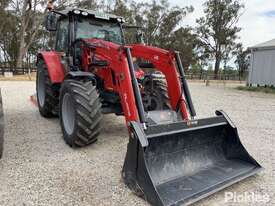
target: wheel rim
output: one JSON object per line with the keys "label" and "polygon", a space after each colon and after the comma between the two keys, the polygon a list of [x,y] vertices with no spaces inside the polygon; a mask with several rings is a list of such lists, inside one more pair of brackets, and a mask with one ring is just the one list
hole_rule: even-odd
{"label": "wheel rim", "polygon": [[146,93],[144,97],[143,98],[144,108],[146,111],[150,111],[161,110],[161,104],[162,104],[160,100],[155,96],[153,95],[155,94]]}
{"label": "wheel rim", "polygon": [[68,135],[72,135],[74,131],[75,123],[75,113],[73,101],[71,95],[68,93],[67,93],[63,96],[62,105],[62,117],[63,125],[65,130]]}
{"label": "wheel rim", "polygon": [[38,102],[41,107],[43,107],[43,106],[45,102],[46,91],[45,90],[45,78],[44,73],[41,69],[38,73],[38,92],[37,90],[38,96]]}

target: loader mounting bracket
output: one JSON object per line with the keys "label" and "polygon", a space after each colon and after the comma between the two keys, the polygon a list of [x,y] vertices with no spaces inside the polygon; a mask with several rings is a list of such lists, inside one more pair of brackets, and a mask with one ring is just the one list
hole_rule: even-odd
{"label": "loader mounting bracket", "polygon": [[74,72],[68,72],[68,73],[65,78],[66,79],[86,79],[91,81],[95,84],[93,85],[96,85],[96,79],[94,74],[89,72],[76,71]]}

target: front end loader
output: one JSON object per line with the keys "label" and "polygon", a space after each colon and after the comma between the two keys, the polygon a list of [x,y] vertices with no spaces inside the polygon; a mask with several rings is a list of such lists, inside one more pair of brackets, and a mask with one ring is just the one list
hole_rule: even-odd
{"label": "front end loader", "polygon": [[[68,9],[61,11],[56,11],[51,9],[46,20],[46,28],[50,31],[56,31],[56,45],[54,50],[39,52],[37,63],[37,97],[39,110],[42,116],[47,117],[59,116],[64,139],[70,147],[82,147],[96,142],[102,126],[101,122],[103,114],[112,113],[124,116],[129,133],[129,141],[122,173],[123,180],[130,189],[153,205],[161,206],[188,205],[250,176],[260,171],[262,167],[252,158],[243,146],[238,135],[237,128],[223,111],[216,111],[216,116],[204,119],[197,119],[179,53],[141,44],[126,44],[124,39],[123,18],[115,16],[82,9]],[[150,67],[156,72],[145,72],[144,67]]]}

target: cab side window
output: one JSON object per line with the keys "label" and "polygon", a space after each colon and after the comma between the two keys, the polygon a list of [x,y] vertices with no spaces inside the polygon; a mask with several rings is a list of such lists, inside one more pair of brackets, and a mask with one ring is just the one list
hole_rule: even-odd
{"label": "cab side window", "polygon": [[68,27],[69,23],[68,19],[64,19],[59,22],[57,34],[56,45],[56,51],[60,52],[64,52],[67,53],[68,49],[68,37],[69,31]]}

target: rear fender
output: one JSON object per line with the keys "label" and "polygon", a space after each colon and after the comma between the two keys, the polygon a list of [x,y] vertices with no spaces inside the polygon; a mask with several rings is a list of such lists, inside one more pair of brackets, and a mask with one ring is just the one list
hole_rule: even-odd
{"label": "rear fender", "polygon": [[55,83],[61,83],[64,81],[65,75],[64,68],[62,64],[61,65],[61,60],[60,53],[52,51],[45,51],[38,54],[38,59],[41,58],[43,59],[47,66],[47,67],[51,82],[54,84]]}

